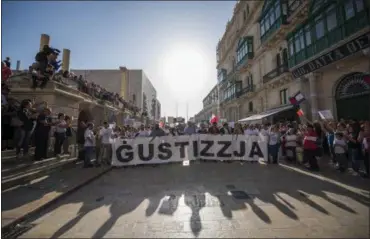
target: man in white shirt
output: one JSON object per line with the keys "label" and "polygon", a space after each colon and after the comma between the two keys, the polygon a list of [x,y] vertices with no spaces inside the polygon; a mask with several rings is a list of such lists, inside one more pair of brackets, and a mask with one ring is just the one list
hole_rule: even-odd
{"label": "man in white shirt", "polygon": [[252,125],[250,125],[244,132],[245,135],[250,136],[254,135],[257,136],[259,135],[259,133],[258,129],[257,129]]}
{"label": "man in white shirt", "polygon": [[111,152],[112,150],[111,141],[113,133],[113,130],[106,121],[103,124],[103,128],[101,129],[100,130],[99,134],[101,138],[101,149],[98,161],[100,162],[107,163],[109,166],[111,159]]}
{"label": "man in white shirt", "polygon": [[149,137],[149,132],[146,130],[145,129],[144,125],[142,125],[141,124],[140,129],[135,136],[136,137]]}
{"label": "man in white shirt", "polygon": [[94,131],[93,133],[94,124],[92,123],[88,123],[87,125],[87,129],[86,129],[84,134],[85,142],[84,144],[85,152],[84,167],[87,168],[93,167],[93,165],[91,162],[92,159],[94,155],[94,149],[96,144],[95,140]]}

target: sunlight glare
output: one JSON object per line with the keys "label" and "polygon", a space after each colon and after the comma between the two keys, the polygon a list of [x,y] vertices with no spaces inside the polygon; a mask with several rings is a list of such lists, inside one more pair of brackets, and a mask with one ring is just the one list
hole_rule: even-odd
{"label": "sunlight glare", "polygon": [[206,72],[207,66],[205,58],[201,52],[193,48],[185,47],[178,47],[168,53],[168,54],[164,59],[163,66],[163,70],[164,78],[166,85],[171,92],[178,98],[183,99],[190,99],[192,95],[199,93],[202,89],[203,85],[206,80]]}

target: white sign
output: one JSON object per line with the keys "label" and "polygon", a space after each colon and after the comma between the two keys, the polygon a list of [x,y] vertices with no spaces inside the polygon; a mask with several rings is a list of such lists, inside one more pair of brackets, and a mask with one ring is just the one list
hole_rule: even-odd
{"label": "white sign", "polygon": [[112,165],[117,167],[121,166],[145,164],[157,164],[195,160],[199,159],[208,160],[230,161],[234,160],[253,161],[257,161],[262,158],[267,162],[267,142],[265,137],[261,136],[227,135],[191,135],[189,136],[168,136],[152,138],[116,139],[112,144]]}
{"label": "white sign", "polygon": [[318,111],[319,116],[324,120],[329,120],[334,119],[334,118],[330,110],[325,110],[321,111]]}

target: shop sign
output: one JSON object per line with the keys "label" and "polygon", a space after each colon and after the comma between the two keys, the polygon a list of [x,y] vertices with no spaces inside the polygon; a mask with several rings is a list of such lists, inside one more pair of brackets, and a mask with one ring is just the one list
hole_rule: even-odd
{"label": "shop sign", "polygon": [[323,67],[347,57],[359,51],[370,47],[369,33],[367,33],[333,50],[315,59],[292,71],[294,78],[298,78],[311,72],[313,72]]}

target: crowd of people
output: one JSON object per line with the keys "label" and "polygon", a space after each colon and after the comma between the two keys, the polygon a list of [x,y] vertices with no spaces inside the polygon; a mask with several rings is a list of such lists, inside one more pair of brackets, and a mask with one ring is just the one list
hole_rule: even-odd
{"label": "crowd of people", "polygon": [[[96,83],[87,81],[82,75],[77,76],[72,72],[60,70],[62,64],[58,57],[60,53],[59,49],[52,48],[47,45],[45,45],[43,49],[35,55],[35,62],[29,68],[27,73],[31,76],[32,80],[31,87],[34,89],[39,88],[43,89],[50,80],[72,87],[76,85],[76,89],[101,102],[109,102],[118,108],[127,109],[131,111],[136,115],[140,112],[140,108],[135,106],[133,102],[129,102],[124,99],[118,93],[109,91],[103,87]],[[2,63],[2,83],[6,83],[12,75],[10,59],[8,56]]]}
{"label": "crowd of people", "polygon": [[[350,165],[354,174],[358,174],[365,177],[369,177],[370,126],[370,122],[344,121],[339,122],[331,121],[322,121],[302,123],[293,122],[274,124],[241,124],[237,123],[231,127],[226,122],[220,128],[217,123],[209,124],[200,124],[198,127],[193,123],[189,121],[186,127],[180,124],[174,127],[156,124],[152,126],[147,126],[141,125],[138,129],[131,126],[125,126],[121,127],[110,125],[106,122],[100,127],[95,127],[94,124],[85,121],[80,123],[80,135],[78,139],[81,146],[80,156],[81,160],[85,160],[85,167],[93,167],[91,161],[95,158],[98,165],[102,162],[109,163],[111,146],[110,145],[112,139],[117,137],[131,139],[138,137],[157,137],[169,135],[175,136],[180,135],[205,134],[220,135],[230,134],[239,135],[245,135],[249,136],[254,135],[264,137],[268,143],[268,163],[277,164],[282,159],[286,162],[300,164],[313,171],[319,171],[319,160],[326,157],[330,157],[331,163],[339,172],[346,172]],[[96,147],[96,155],[91,154]]]}
{"label": "crowd of people", "polygon": [[60,113],[56,116],[53,116],[51,110],[48,106],[47,102],[39,102],[37,103],[30,99],[26,99],[19,102],[13,98],[8,98],[6,102],[2,102],[2,150],[16,149],[16,159],[29,159],[31,155],[29,153],[29,147],[34,145],[35,149],[34,160],[38,161],[48,158],[50,138],[54,136],[54,143],[53,156],[59,157],[63,154],[70,154],[69,149],[70,142],[69,138],[72,137],[71,117]]}

